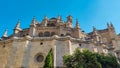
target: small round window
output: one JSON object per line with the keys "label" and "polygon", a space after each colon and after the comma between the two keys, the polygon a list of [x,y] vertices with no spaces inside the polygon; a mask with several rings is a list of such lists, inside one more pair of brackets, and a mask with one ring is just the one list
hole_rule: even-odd
{"label": "small round window", "polygon": [[36,61],[40,63],[41,62],[43,61],[44,57],[43,56],[39,54],[39,56],[38,54],[35,58]]}
{"label": "small round window", "polygon": [[40,45],[43,45],[43,42],[41,42]]}

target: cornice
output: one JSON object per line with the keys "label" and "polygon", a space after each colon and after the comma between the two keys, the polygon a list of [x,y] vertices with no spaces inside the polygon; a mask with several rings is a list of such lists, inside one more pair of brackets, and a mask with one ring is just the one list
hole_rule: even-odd
{"label": "cornice", "polygon": [[[15,41],[19,42],[28,41],[26,40],[31,41],[49,41],[56,40],[61,41],[65,41],[69,40],[73,42],[85,42],[83,40],[70,37],[70,36],[61,37],[56,35],[55,35],[51,37],[33,37],[29,36],[21,37],[15,37],[15,36],[10,39],[6,40],[5,39],[5,42],[9,42]],[[3,39],[2,41],[0,41],[1,42],[4,42],[4,41]]]}

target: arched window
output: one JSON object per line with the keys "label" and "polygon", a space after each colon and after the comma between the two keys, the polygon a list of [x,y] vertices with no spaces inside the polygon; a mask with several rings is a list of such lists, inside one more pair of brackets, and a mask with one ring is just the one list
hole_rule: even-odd
{"label": "arched window", "polygon": [[51,23],[47,24],[48,27],[52,27],[55,26],[55,23]]}
{"label": "arched window", "polygon": [[51,36],[55,35],[55,32],[51,32]]}
{"label": "arched window", "polygon": [[71,34],[70,33],[66,33],[66,36],[71,36]]}
{"label": "arched window", "polygon": [[51,24],[47,24],[48,28],[50,25]]}
{"label": "arched window", "polygon": [[39,34],[39,37],[43,37],[43,33],[41,31]]}
{"label": "arched window", "polygon": [[64,34],[59,35],[62,36],[64,36]]}
{"label": "arched window", "polygon": [[45,32],[44,35],[45,37],[49,37],[50,36],[50,32]]}
{"label": "arched window", "polygon": [[55,26],[55,24],[53,23],[51,23],[51,26]]}

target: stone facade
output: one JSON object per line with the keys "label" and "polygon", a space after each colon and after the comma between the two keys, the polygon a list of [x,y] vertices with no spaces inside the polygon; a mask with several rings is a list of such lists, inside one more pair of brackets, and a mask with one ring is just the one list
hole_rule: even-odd
{"label": "stone facade", "polygon": [[23,29],[20,28],[20,19],[17,23],[14,29],[14,33],[12,35],[8,36],[7,35],[7,29],[1,38],[0,43],[1,47],[0,45],[0,68],[36,68],[43,67],[45,58],[52,47],[53,53],[54,63],[54,67],[64,67],[63,60],[63,56],[66,54],[72,54],[76,48],[80,48],[81,52],[84,49],[88,49],[93,52],[103,53],[106,54],[111,53],[116,55],[116,57],[120,57],[120,35],[116,35],[114,27],[112,24],[107,24],[107,28],[103,30],[97,30],[94,26],[92,32],[88,33],[83,32],[80,28],[78,20],[76,20],[76,25],[74,28],[72,25],[72,16],[69,15],[67,18],[67,21],[63,22],[61,17],[59,15],[58,18],[53,18],[49,19],[45,16],[42,22],[38,22],[34,17],[31,23],[29,28]]}

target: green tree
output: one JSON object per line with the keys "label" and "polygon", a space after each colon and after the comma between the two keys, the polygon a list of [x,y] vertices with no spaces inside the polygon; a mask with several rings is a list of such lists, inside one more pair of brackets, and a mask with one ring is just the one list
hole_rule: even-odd
{"label": "green tree", "polygon": [[66,55],[63,57],[63,61],[65,65],[69,68],[101,68],[101,66],[99,62],[97,62],[97,60],[95,56],[94,57],[93,53],[88,50],[84,50],[82,53],[79,49],[80,48],[77,48],[74,53],[73,55]]}
{"label": "green tree", "polygon": [[65,55],[63,58],[64,65],[66,65],[66,67],[71,68],[120,68],[120,66],[117,61],[117,59],[114,55],[110,54],[106,55],[97,53],[94,53],[88,50],[83,50],[82,53],[79,49],[78,47],[72,55]]}
{"label": "green tree", "polygon": [[53,54],[52,49],[51,49],[46,57],[45,61],[44,68],[53,68]]}
{"label": "green tree", "polygon": [[74,61],[73,60],[74,64],[73,62],[74,66],[73,64],[74,68],[83,68],[84,61],[83,58],[84,57],[78,48],[74,51],[76,52],[73,54],[73,58],[72,58]]}
{"label": "green tree", "polygon": [[96,54],[98,53],[95,54],[97,58],[97,61],[101,63],[102,67],[103,68],[120,68],[120,64],[119,66],[117,59],[114,55],[110,54],[106,55],[102,54]]}
{"label": "green tree", "polygon": [[83,53],[84,58],[83,56],[84,64],[84,68],[102,68],[101,64],[98,62],[96,56],[93,54],[95,53],[93,53],[88,50],[83,50],[82,55]]}

